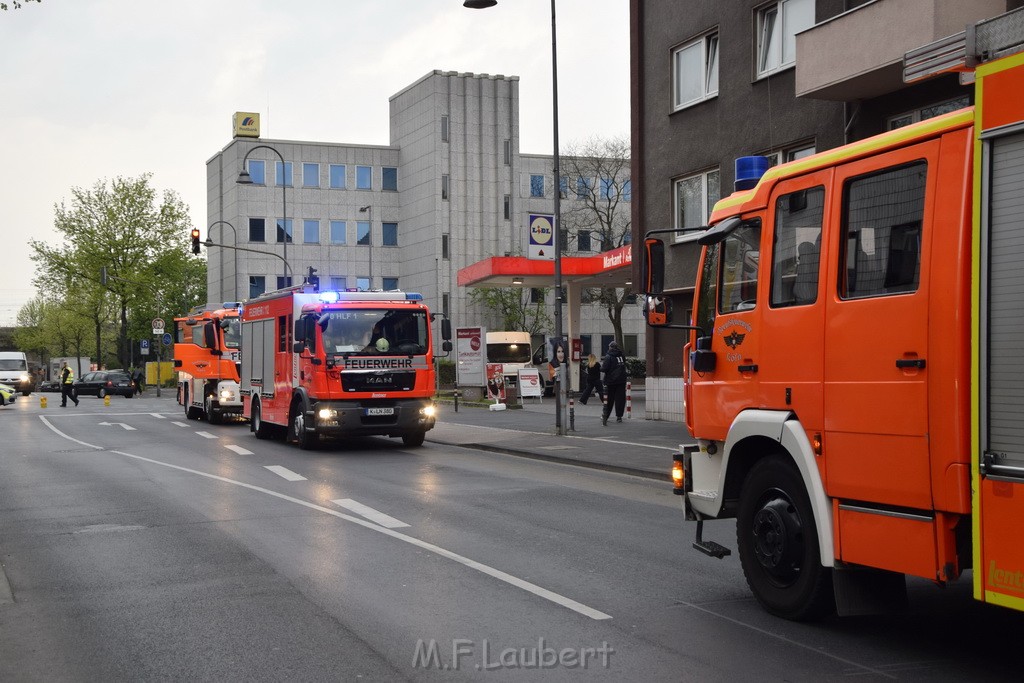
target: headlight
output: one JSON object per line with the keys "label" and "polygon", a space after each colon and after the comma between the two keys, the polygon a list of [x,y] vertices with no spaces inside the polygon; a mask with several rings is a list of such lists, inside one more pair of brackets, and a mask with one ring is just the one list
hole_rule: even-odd
{"label": "headlight", "polygon": [[336,419],[338,415],[338,410],[331,408],[320,408],[317,413],[317,417],[322,420],[329,420]]}
{"label": "headlight", "polygon": [[19,380],[23,383],[27,382],[31,379],[30,378],[28,374],[21,374]]}
{"label": "headlight", "polygon": [[422,416],[430,418],[435,417],[437,412],[436,407],[437,406],[431,405],[421,408],[420,413]]}
{"label": "headlight", "polygon": [[232,400],[235,398],[233,391],[229,390],[221,390],[220,395],[220,399],[225,401]]}

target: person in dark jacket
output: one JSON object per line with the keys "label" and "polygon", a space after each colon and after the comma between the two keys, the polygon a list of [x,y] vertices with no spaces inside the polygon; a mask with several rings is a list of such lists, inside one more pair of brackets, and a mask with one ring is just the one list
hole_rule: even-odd
{"label": "person in dark jacket", "polygon": [[587,385],[585,390],[581,397],[580,403],[585,406],[592,393],[595,393],[601,398],[602,404],[605,400],[605,391],[600,377],[601,371],[601,366],[597,358],[594,354],[590,354],[585,365],[585,370],[587,381]]}
{"label": "person in dark jacket", "polygon": [[601,369],[604,373],[604,383],[606,391],[606,400],[602,416],[602,424],[606,426],[613,406],[616,412],[617,422],[622,422],[622,418],[625,408],[627,375],[624,355],[619,348],[617,342],[612,341],[609,345],[607,354],[602,361]]}

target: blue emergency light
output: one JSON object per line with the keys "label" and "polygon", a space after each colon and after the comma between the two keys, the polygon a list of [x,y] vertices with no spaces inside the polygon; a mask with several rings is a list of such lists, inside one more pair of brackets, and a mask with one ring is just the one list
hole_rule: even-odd
{"label": "blue emergency light", "polygon": [[735,159],[735,179],[734,186],[736,191],[747,190],[755,187],[760,179],[769,168],[769,158],[762,156],[746,156]]}

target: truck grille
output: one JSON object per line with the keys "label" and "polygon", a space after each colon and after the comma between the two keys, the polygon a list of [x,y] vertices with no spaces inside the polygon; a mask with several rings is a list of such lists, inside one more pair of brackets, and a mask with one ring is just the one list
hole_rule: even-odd
{"label": "truck grille", "polygon": [[397,391],[410,391],[415,387],[416,372],[386,372],[350,372],[342,373],[341,382],[343,391],[350,392]]}

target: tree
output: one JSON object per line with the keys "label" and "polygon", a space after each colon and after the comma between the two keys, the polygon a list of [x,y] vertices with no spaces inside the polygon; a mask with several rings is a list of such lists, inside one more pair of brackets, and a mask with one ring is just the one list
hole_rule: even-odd
{"label": "tree", "polygon": [[[99,181],[89,190],[73,187],[71,205],[55,205],[55,227],[63,238],[63,244],[55,247],[36,240],[30,242],[38,274],[33,283],[40,289],[51,292],[68,307],[91,320],[95,337],[97,362],[105,362],[102,344],[105,331],[116,316],[117,360],[123,368],[130,363],[129,340],[150,336],[150,319],[182,312],[205,300],[205,262],[189,253],[188,244],[189,220],[186,207],[173,191],[165,191],[158,204],[157,192],[150,186],[150,174],[135,178],[116,178],[112,181]],[[103,268],[108,275],[105,284],[100,280]]]}
{"label": "tree", "polygon": [[536,297],[536,302],[531,301],[531,290],[518,287],[510,288],[475,288],[469,293],[472,303],[480,306],[491,314],[493,320],[499,320],[499,329],[503,331],[524,331],[534,335],[542,334],[551,327],[552,321],[545,309],[544,302],[547,290],[540,289],[540,296]]}
{"label": "tree", "polygon": [[[42,0],[14,0],[10,3],[11,9],[20,9],[22,6],[22,2],[26,2],[30,3],[32,2],[41,3]],[[7,11],[9,7],[9,4],[5,2],[0,2],[0,10]]]}
{"label": "tree", "polygon": [[[580,243],[595,245],[603,252],[629,244],[631,236],[631,211],[630,145],[627,137],[594,138],[568,147],[562,157],[562,175],[566,180],[569,197],[562,205],[561,215],[564,246],[580,251]],[[633,291],[621,288],[596,288],[584,292],[583,302],[598,303],[604,306],[614,329],[615,340],[623,345],[622,312],[625,305],[633,300]]]}

